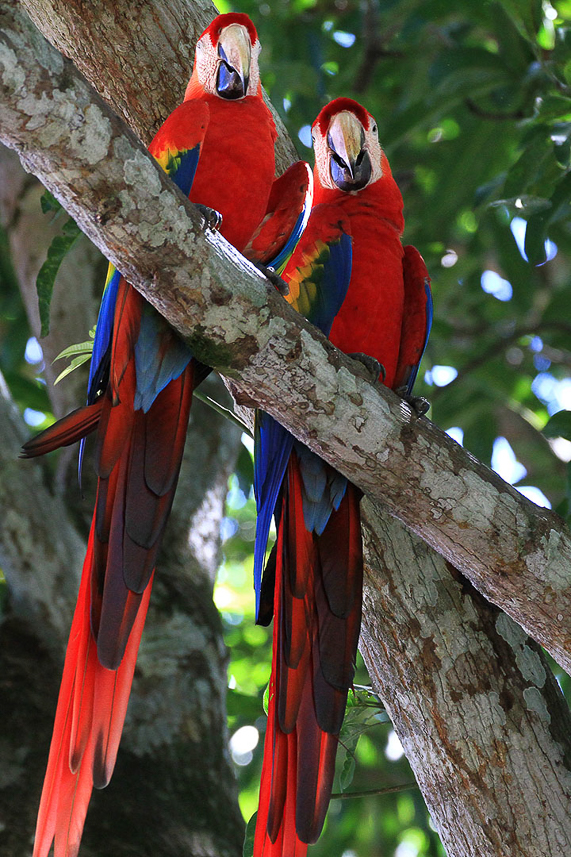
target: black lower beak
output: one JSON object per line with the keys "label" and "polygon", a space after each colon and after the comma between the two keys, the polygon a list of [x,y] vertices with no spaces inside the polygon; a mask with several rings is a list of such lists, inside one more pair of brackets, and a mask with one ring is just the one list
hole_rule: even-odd
{"label": "black lower beak", "polygon": [[242,98],[246,95],[248,81],[242,79],[241,75],[231,66],[225,62],[221,62],[218,71],[216,89],[219,96],[229,100],[234,100]]}
{"label": "black lower beak", "polygon": [[362,190],[370,181],[372,170],[370,158],[368,152],[362,150],[358,158],[354,163],[348,164],[340,158],[336,157],[331,159],[331,177],[336,186],[341,190],[346,192]]}

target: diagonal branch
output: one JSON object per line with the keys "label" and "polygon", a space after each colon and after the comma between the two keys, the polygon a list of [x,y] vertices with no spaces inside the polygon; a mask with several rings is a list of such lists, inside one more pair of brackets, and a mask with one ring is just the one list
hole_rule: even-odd
{"label": "diagonal branch", "polygon": [[132,132],[116,117],[75,69],[12,12],[14,2],[3,2],[0,59],[2,113],[0,139],[18,152],[27,169],[37,174],[107,256],[188,341],[199,358],[231,378],[237,389],[275,416],[297,436],[356,483],[461,570],[484,595],[502,607],[571,672],[571,588],[568,577],[571,554],[571,535],[557,516],[534,505],[473,458],[426,419],[416,420],[407,407],[385,388],[365,382],[353,361],[341,354],[278,296],[252,267],[218,235],[203,230],[201,217],[154,163]]}

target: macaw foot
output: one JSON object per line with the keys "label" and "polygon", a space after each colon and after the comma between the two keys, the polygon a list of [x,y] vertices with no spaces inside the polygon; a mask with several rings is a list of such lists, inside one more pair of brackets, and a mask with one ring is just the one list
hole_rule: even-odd
{"label": "macaw foot", "polygon": [[407,390],[406,386],[397,388],[394,392],[398,395],[405,401],[406,401],[418,417],[426,414],[430,407],[430,402],[425,397],[419,396],[412,396]]}
{"label": "macaw foot", "polygon": [[254,263],[256,268],[261,271],[284,298],[289,294],[289,286],[275,271],[272,267],[263,265],[262,263]]}
{"label": "macaw foot", "polygon": [[364,366],[367,371],[368,380],[375,382],[378,381],[380,376],[382,376],[382,382],[384,382],[386,375],[386,371],[384,366],[372,356],[361,352],[357,352],[353,353],[349,353],[348,356],[356,360]]}
{"label": "macaw foot", "polygon": [[217,232],[221,227],[223,218],[221,213],[216,210],[195,202],[196,209],[197,207],[205,220],[205,228],[210,229]]}

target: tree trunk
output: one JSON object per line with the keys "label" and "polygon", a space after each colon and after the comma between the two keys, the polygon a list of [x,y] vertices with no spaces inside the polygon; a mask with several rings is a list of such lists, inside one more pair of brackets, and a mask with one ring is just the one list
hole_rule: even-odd
{"label": "tree trunk", "polygon": [[[237,857],[241,852],[243,824],[236,800],[236,785],[228,755],[225,717],[226,657],[218,614],[212,602],[212,586],[218,561],[219,531],[229,476],[235,461],[240,436],[235,427],[195,401],[191,425],[192,441],[187,446],[177,497],[157,567],[156,581],[138,662],[123,739],[113,782],[107,790],[93,795],[81,849],[84,857],[120,857],[133,854],[167,857],[186,853],[202,857]],[[70,627],[75,584],[86,549],[63,502],[43,484],[41,467],[16,460],[24,432],[11,403],[0,399],[1,472],[0,511],[4,524],[0,541],[0,564],[8,580],[10,597],[0,630],[0,706],[3,712],[0,783],[0,853],[6,857],[20,857],[29,851],[53,722],[62,663],[64,639]]]}
{"label": "tree trunk", "polygon": [[364,530],[367,561],[363,624],[360,647],[374,685],[385,704],[448,854],[454,857],[564,857],[571,852],[571,715],[541,649],[506,615],[491,605],[460,575],[416,537],[397,525],[380,505],[368,502],[364,504]]}

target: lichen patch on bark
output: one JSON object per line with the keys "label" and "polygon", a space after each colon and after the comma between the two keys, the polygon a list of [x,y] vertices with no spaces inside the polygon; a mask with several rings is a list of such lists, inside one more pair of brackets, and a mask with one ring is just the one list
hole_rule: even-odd
{"label": "lichen patch on bark", "polygon": [[540,719],[549,724],[551,721],[551,716],[547,708],[543,697],[537,687],[532,686],[527,688],[522,692],[527,705],[528,709],[536,713],[540,718]]}
{"label": "lichen patch on bark", "polygon": [[3,85],[15,92],[21,89],[25,83],[26,77],[25,71],[19,63],[17,54],[4,42],[0,42],[0,67],[2,67],[2,81]]}

